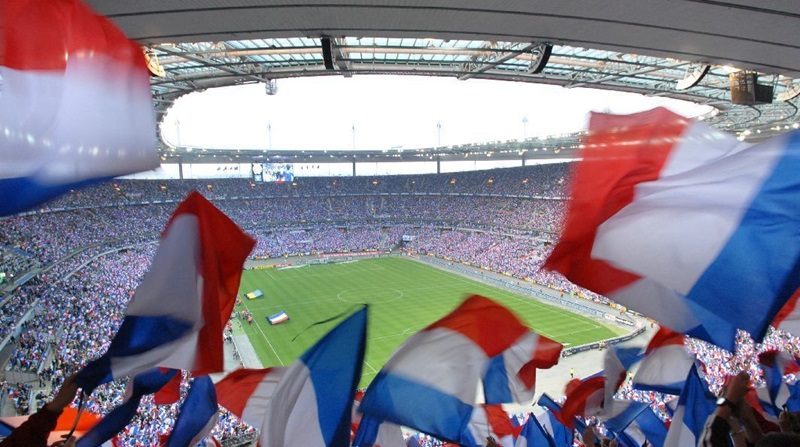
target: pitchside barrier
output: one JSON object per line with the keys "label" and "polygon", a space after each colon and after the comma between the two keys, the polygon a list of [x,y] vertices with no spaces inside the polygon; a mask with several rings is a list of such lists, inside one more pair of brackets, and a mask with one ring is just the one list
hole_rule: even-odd
{"label": "pitchside barrier", "polygon": [[567,357],[578,353],[596,349],[598,349],[602,346],[617,344],[630,340],[643,333],[647,329],[644,327],[640,327],[633,332],[624,336],[622,336],[602,341],[566,348],[562,350],[561,357]]}

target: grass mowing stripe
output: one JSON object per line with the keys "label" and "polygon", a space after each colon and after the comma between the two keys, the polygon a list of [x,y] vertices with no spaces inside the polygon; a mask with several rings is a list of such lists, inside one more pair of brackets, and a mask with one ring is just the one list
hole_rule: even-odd
{"label": "grass mowing stripe", "polygon": [[[264,366],[290,363],[339,322],[334,321],[299,332],[313,323],[345,311],[355,303],[362,302],[370,305],[367,352],[361,386],[366,386],[399,345],[414,333],[452,310],[469,294],[481,294],[492,298],[511,309],[532,329],[565,344],[576,345],[613,337],[621,331],[604,323],[520,295],[407,259],[390,257],[342,264],[315,265],[294,269],[251,270],[244,273],[240,292],[245,293],[257,289],[264,291],[264,297],[254,300],[244,300],[244,305],[254,316],[253,325],[241,324]],[[281,310],[286,311],[290,318],[289,322],[275,326],[270,326],[265,317]]]}

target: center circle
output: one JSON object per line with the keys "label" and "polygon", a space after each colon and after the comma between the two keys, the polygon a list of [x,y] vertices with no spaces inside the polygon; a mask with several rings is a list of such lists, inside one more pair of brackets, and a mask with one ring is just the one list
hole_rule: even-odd
{"label": "center circle", "polygon": [[379,304],[386,303],[398,300],[404,297],[404,293],[400,290],[392,288],[369,287],[361,288],[345,289],[337,294],[337,299],[344,302],[359,304]]}

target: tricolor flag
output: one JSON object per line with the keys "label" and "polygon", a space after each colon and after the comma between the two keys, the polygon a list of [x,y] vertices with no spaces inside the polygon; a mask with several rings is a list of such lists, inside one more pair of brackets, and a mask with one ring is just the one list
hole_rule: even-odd
{"label": "tricolor flag", "polygon": [[772,422],[777,422],[780,413],[791,397],[792,393],[788,384],[783,380],[784,372],[787,366],[791,363],[792,359],[789,355],[775,350],[763,352],[758,355],[759,363],[764,373],[765,386],[756,388],[757,395],[766,418]]}
{"label": "tricolor flag", "polygon": [[521,433],[521,428],[514,427],[509,416],[500,405],[476,405],[473,410],[468,424],[464,433],[462,433],[459,445],[467,447],[480,447],[488,444],[488,439],[492,438],[498,447],[514,447],[515,439]]}
{"label": "tricolor flag", "polygon": [[557,364],[559,360],[563,345],[536,333],[529,332],[510,347],[491,359],[482,379],[485,401],[489,404],[496,404],[513,402],[522,403],[529,403],[534,396],[537,369],[548,369]]}
{"label": "tricolor flag", "polygon": [[[458,442],[465,430],[472,414],[479,383],[491,364],[498,368],[488,375],[490,384],[487,388],[487,401],[497,402],[496,396],[511,398],[529,390],[525,387],[533,385],[533,375],[526,365],[552,364],[551,354],[537,356],[537,344],[526,326],[509,310],[484,297],[471,296],[452,312],[408,339],[389,360],[368,388],[360,407],[362,412],[379,420],[391,422],[416,429],[448,441]],[[519,354],[520,358],[528,358],[524,363],[506,359],[492,363],[492,359],[502,355],[507,350],[516,346],[524,346],[525,355]],[[546,353],[554,352],[550,343],[544,342]]]}
{"label": "tricolor flag", "polygon": [[283,378],[286,368],[277,367],[262,369],[239,369],[225,376],[222,380],[215,384],[216,393],[218,397],[218,403],[248,424],[254,427],[262,427],[271,408],[272,400],[279,382]]}
{"label": "tricolor flag", "polygon": [[664,447],[680,447],[698,444],[705,423],[716,408],[716,399],[708,390],[705,384],[698,374],[695,365],[690,370],[679,399],[677,409],[674,414],[664,443]]}
{"label": "tricolor flag", "polygon": [[223,370],[223,330],[233,308],[244,262],[255,242],[224,214],[197,192],[192,192],[178,207],[167,224],[151,266],[128,306],[121,326],[104,355],[86,366],[78,375],[78,384],[89,393],[97,386],[117,378],[134,375],[154,367],[190,370],[197,376]]}
{"label": "tricolor flag", "polygon": [[43,1],[39,0],[1,0],[0,17],[5,19],[0,27],[0,78],[3,84],[0,107],[0,215],[14,214],[43,202],[74,187],[98,180],[155,168],[159,163],[156,147],[156,127],[148,74],[142,49],[129,39],[109,20],[96,14],[80,0]]}
{"label": "tricolor flag", "polygon": [[794,174],[800,169],[800,133],[793,132],[750,146],[701,122],[692,122],[661,107],[650,111],[624,116],[592,114],[588,136],[573,176],[571,198],[565,227],[559,242],[546,263],[547,268],[560,272],[573,282],[653,318],[672,329],[710,342],[733,351],[736,329],[743,329],[761,341],[774,317],[800,285],[800,227],[795,222],[800,216],[800,177]]}
{"label": "tricolor flag", "polygon": [[632,385],[634,389],[659,392],[676,395],[680,394],[689,371],[694,363],[694,356],[689,353],[685,346],[685,336],[663,327],[652,338],[645,351],[645,356],[634,376]]}
{"label": "tricolor flag", "polygon": [[800,337],[800,289],[793,294],[776,316],[772,323],[773,326],[779,329],[789,332],[796,337]]}
{"label": "tricolor flag", "polygon": [[560,416],[564,424],[570,428],[574,428],[574,419],[578,416],[582,417],[597,416],[604,412],[605,398],[606,378],[603,372],[601,372],[580,380],[576,379],[567,384],[566,399],[562,407]]}
{"label": "tricolor flag", "polygon": [[605,406],[610,407],[613,402],[613,398],[626,379],[628,372],[641,358],[641,347],[628,347],[610,346],[606,352],[604,363],[604,370],[606,378],[604,400]]}
{"label": "tricolor flag", "polygon": [[112,439],[127,426],[136,414],[143,396],[155,393],[176,376],[180,377],[179,371],[154,369],[138,375],[132,379],[129,385],[128,395],[124,403],[115,408],[110,412],[96,425],[77,441],[77,447],[97,447]]}
{"label": "tricolor flag", "polygon": [[555,443],[552,437],[547,433],[534,415],[531,413],[526,422],[523,426],[522,430],[515,444],[515,447],[555,447]]}
{"label": "tricolor flag", "polygon": [[663,421],[650,409],[646,409],[639,414],[636,418],[625,430],[628,435],[637,442],[639,446],[644,446],[644,439],[654,447],[663,447],[667,434],[667,428]]}
{"label": "tricolor flag", "polygon": [[[536,403],[547,410],[543,413],[536,417],[540,424],[550,436],[553,440],[555,447],[568,447],[572,446],[574,437],[572,428],[568,428],[563,422],[562,411],[562,407],[546,393],[543,393]],[[581,425],[580,421],[575,418],[571,419],[572,424]]]}
{"label": "tricolor flag", "polygon": [[208,436],[216,424],[218,417],[218,407],[214,385],[208,376],[194,378],[185,400],[182,404],[179,413],[165,447],[188,447],[195,446],[201,441]]}
{"label": "tricolor flag", "polygon": [[350,444],[351,413],[356,387],[360,379],[365,349],[367,325],[367,311],[366,306],[350,316],[327,334],[285,370],[272,398],[281,405],[272,406],[261,427],[261,436],[259,441],[262,446],[277,447],[296,446],[301,447],[346,446]]}
{"label": "tricolor flag", "polygon": [[369,416],[363,416],[360,421],[352,447],[402,447],[405,445],[400,426],[389,422],[381,422]]}
{"label": "tricolor flag", "polygon": [[625,400],[617,400],[615,399],[607,406],[602,418],[606,428],[616,433],[621,433],[627,429],[637,418],[643,411],[650,411],[648,405],[640,402]]}

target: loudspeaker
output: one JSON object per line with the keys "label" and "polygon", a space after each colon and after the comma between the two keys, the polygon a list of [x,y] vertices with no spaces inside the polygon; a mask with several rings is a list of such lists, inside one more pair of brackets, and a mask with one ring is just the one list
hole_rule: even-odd
{"label": "loudspeaker", "polygon": [[769,85],[762,85],[757,83],[757,73],[740,71],[732,73],[729,76],[731,99],[732,104],[750,105],[771,103],[773,98],[773,86]]}
{"label": "loudspeaker", "polygon": [[333,70],[334,66],[332,50],[332,40],[328,37],[321,37],[321,46],[323,57],[324,66],[328,70]]}

